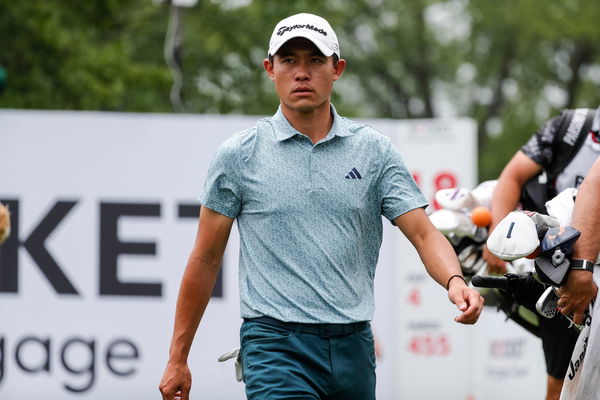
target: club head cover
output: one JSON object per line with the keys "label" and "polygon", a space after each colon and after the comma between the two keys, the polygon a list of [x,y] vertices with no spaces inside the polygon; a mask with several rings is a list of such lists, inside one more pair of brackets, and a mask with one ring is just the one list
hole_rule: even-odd
{"label": "club head cover", "polygon": [[434,196],[437,203],[444,209],[458,211],[464,209],[470,209],[474,207],[475,203],[470,190],[465,188],[451,188],[449,189],[442,189],[437,191]]}
{"label": "club head cover", "polygon": [[531,218],[535,223],[539,241],[542,240],[546,233],[549,228],[561,226],[559,222],[556,218],[547,215],[532,211],[528,211],[524,210],[523,212]]}
{"label": "club head cover", "polygon": [[545,234],[541,242],[540,249],[541,256],[547,256],[554,254],[556,249],[559,249],[565,256],[571,254],[574,244],[581,234],[578,230],[570,226],[560,226],[558,227],[549,228]]}
{"label": "club head cover", "polygon": [[489,236],[487,240],[487,246],[489,251],[497,257],[506,261],[512,261],[526,256],[534,252],[540,244],[535,223],[527,214],[519,211],[513,211],[506,216],[494,229]]}
{"label": "club head cover", "polygon": [[482,206],[490,209],[491,205],[491,201],[493,194],[495,188],[497,184],[497,180],[490,180],[482,182],[478,185],[471,191],[471,195],[473,199],[476,206]]}
{"label": "club head cover", "polygon": [[446,236],[451,236],[453,235],[458,237],[471,236],[473,235],[476,229],[469,217],[465,213],[447,209],[440,209],[432,213],[429,217],[432,223],[440,232]]}
{"label": "club head cover", "polygon": [[527,215],[533,220],[536,225],[540,225],[548,228],[557,227],[561,225],[558,219],[551,216],[532,211],[522,211]]}
{"label": "club head cover", "polygon": [[570,264],[568,257],[572,252],[574,244],[580,235],[579,231],[569,226],[562,226],[558,227],[549,228],[541,242],[540,249],[540,254],[535,260],[535,268],[541,281],[556,286],[561,286],[566,280]]}
{"label": "club head cover", "polygon": [[566,226],[570,224],[572,218],[574,206],[574,199],[577,193],[577,189],[573,188],[567,188],[545,204],[549,215],[557,219],[560,223],[560,225]]}

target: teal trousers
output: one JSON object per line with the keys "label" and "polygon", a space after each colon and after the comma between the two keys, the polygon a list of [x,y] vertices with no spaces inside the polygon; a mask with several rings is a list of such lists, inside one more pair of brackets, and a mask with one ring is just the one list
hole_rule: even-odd
{"label": "teal trousers", "polygon": [[268,318],[246,319],[240,328],[241,351],[246,395],[249,400],[281,400],[285,399],[306,400],[375,400],[375,367],[374,342],[370,324],[366,322],[349,326],[337,325],[289,324]]}

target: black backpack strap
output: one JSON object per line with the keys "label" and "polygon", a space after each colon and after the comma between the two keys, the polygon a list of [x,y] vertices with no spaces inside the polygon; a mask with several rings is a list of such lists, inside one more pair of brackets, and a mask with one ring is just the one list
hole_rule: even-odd
{"label": "black backpack strap", "polygon": [[549,166],[543,169],[540,173],[529,180],[525,183],[522,189],[520,200],[523,209],[547,214],[547,210],[545,206],[545,202],[553,198],[557,193],[554,185],[556,178],[573,159],[583,144],[591,128],[595,113],[595,110],[585,109],[574,109],[570,110],[565,110],[560,114],[559,118],[557,131],[552,145],[553,151],[553,158]]}
{"label": "black backpack strap", "polygon": [[554,151],[553,160],[547,171],[548,182],[553,183],[556,178],[560,173],[573,159],[583,144],[591,128],[596,110],[592,109],[575,109],[573,110],[567,110],[561,114],[562,119],[553,145]]}

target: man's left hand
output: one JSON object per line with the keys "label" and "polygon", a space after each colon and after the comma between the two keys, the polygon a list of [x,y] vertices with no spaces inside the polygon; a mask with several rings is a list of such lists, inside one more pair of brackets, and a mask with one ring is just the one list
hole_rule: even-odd
{"label": "man's left hand", "polygon": [[593,275],[590,271],[570,270],[566,284],[558,289],[558,293],[560,297],[558,304],[560,311],[564,316],[573,313],[573,322],[577,324],[582,324],[585,317],[585,312],[591,301],[596,297],[598,289],[593,279]]}
{"label": "man's left hand", "polygon": [[462,281],[455,279],[450,284],[448,295],[450,301],[463,313],[455,318],[456,322],[464,324],[473,324],[477,322],[483,308],[484,300],[478,291],[468,287]]}

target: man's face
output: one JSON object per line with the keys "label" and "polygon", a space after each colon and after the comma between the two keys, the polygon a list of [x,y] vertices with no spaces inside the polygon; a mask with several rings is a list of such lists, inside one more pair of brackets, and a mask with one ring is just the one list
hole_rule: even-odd
{"label": "man's face", "polygon": [[311,41],[303,38],[295,38],[285,43],[275,55],[272,64],[268,59],[263,62],[268,75],[275,85],[275,89],[284,107],[301,112],[310,112],[321,106],[327,106],[333,86],[333,82],[337,80],[343,72],[345,67],[345,61],[340,59],[334,67],[333,57],[325,57]]}

